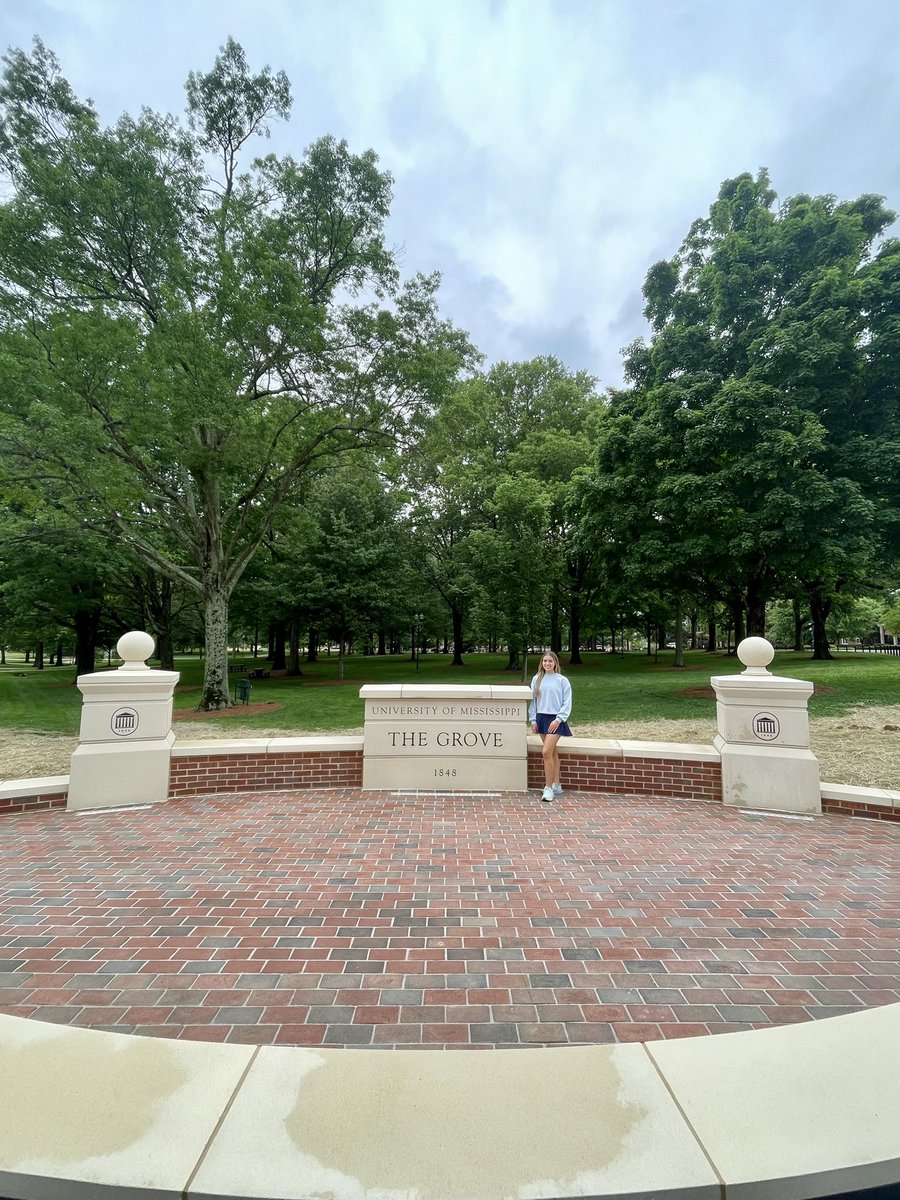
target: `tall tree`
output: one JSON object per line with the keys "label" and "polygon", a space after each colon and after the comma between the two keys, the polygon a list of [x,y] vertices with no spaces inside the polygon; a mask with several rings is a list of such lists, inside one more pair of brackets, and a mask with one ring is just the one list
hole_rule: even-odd
{"label": "tall tree", "polygon": [[[674,599],[713,594],[729,607],[736,634],[764,632],[766,600],[793,592],[799,579],[813,611],[815,657],[828,655],[825,621],[835,594],[869,574],[883,557],[876,515],[878,505],[864,461],[863,438],[881,440],[896,423],[881,428],[870,418],[867,373],[876,367],[872,346],[876,315],[889,342],[890,325],[871,259],[874,245],[894,217],[876,196],[838,204],[833,197],[796,196],[778,207],[765,171],[724,182],[707,218],[695,221],[675,258],[652,266],[643,289],[653,333],[650,345],[637,341],[625,355],[630,388],[612,396],[599,447],[597,494],[633,575],[649,570]],[[889,384],[888,410],[896,412],[896,393]],[[891,265],[880,256],[881,274],[893,277]],[[893,319],[899,311],[892,298],[887,307]]]}
{"label": "tall tree", "polygon": [[92,106],[76,97],[44,45],[8,54],[0,93],[0,162],[12,185],[11,198],[0,207],[0,386],[0,449],[8,472],[48,477],[83,522],[126,543],[147,563],[200,595],[204,610],[206,654],[201,709],[230,705],[227,672],[228,603],[233,589],[299,484],[334,454],[376,440],[400,427],[424,392],[436,395],[454,375],[468,343],[435,314],[436,279],[417,277],[402,286],[383,237],[392,185],[371,151],[354,156],[345,143],[322,137],[299,159],[269,155],[241,168],[245,147],[290,111],[290,88],[284,73],[250,72],[241,46],[229,40],[209,73],[191,73],[187,83],[187,122],[145,111],[104,128]]}

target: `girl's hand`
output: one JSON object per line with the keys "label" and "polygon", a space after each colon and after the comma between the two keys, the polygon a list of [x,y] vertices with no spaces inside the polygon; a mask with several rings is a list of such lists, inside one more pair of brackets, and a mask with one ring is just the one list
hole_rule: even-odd
{"label": "girl's hand", "polygon": [[533,733],[537,733],[538,729],[537,723],[532,721],[531,726],[531,730]]}
{"label": "girl's hand", "polygon": [[559,727],[560,723],[559,719],[555,719],[550,725],[547,732],[554,733]]}

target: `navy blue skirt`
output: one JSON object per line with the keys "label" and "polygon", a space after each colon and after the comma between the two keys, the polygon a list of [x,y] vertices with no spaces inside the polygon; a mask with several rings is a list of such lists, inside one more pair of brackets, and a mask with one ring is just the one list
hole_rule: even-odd
{"label": "navy blue skirt", "polygon": [[[548,733],[550,724],[556,719],[555,715],[549,714],[537,713],[536,720],[539,734],[544,735]],[[567,722],[563,721],[554,732],[556,736],[572,736],[572,733]]]}

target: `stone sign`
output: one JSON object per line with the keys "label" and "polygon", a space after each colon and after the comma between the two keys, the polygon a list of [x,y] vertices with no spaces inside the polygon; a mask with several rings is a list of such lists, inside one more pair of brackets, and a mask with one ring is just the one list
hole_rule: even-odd
{"label": "stone sign", "polygon": [[527,710],[531,695],[529,686],[477,685],[401,685],[365,685],[359,693],[365,701],[363,788],[454,791],[527,790]]}

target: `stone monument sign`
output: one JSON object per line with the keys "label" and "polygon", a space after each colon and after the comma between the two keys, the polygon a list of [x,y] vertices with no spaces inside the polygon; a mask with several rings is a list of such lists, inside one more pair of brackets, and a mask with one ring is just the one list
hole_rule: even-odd
{"label": "stone monument sign", "polygon": [[359,694],[365,701],[363,789],[388,789],[405,788],[434,791],[527,790],[527,710],[532,692],[526,685],[364,685]]}

